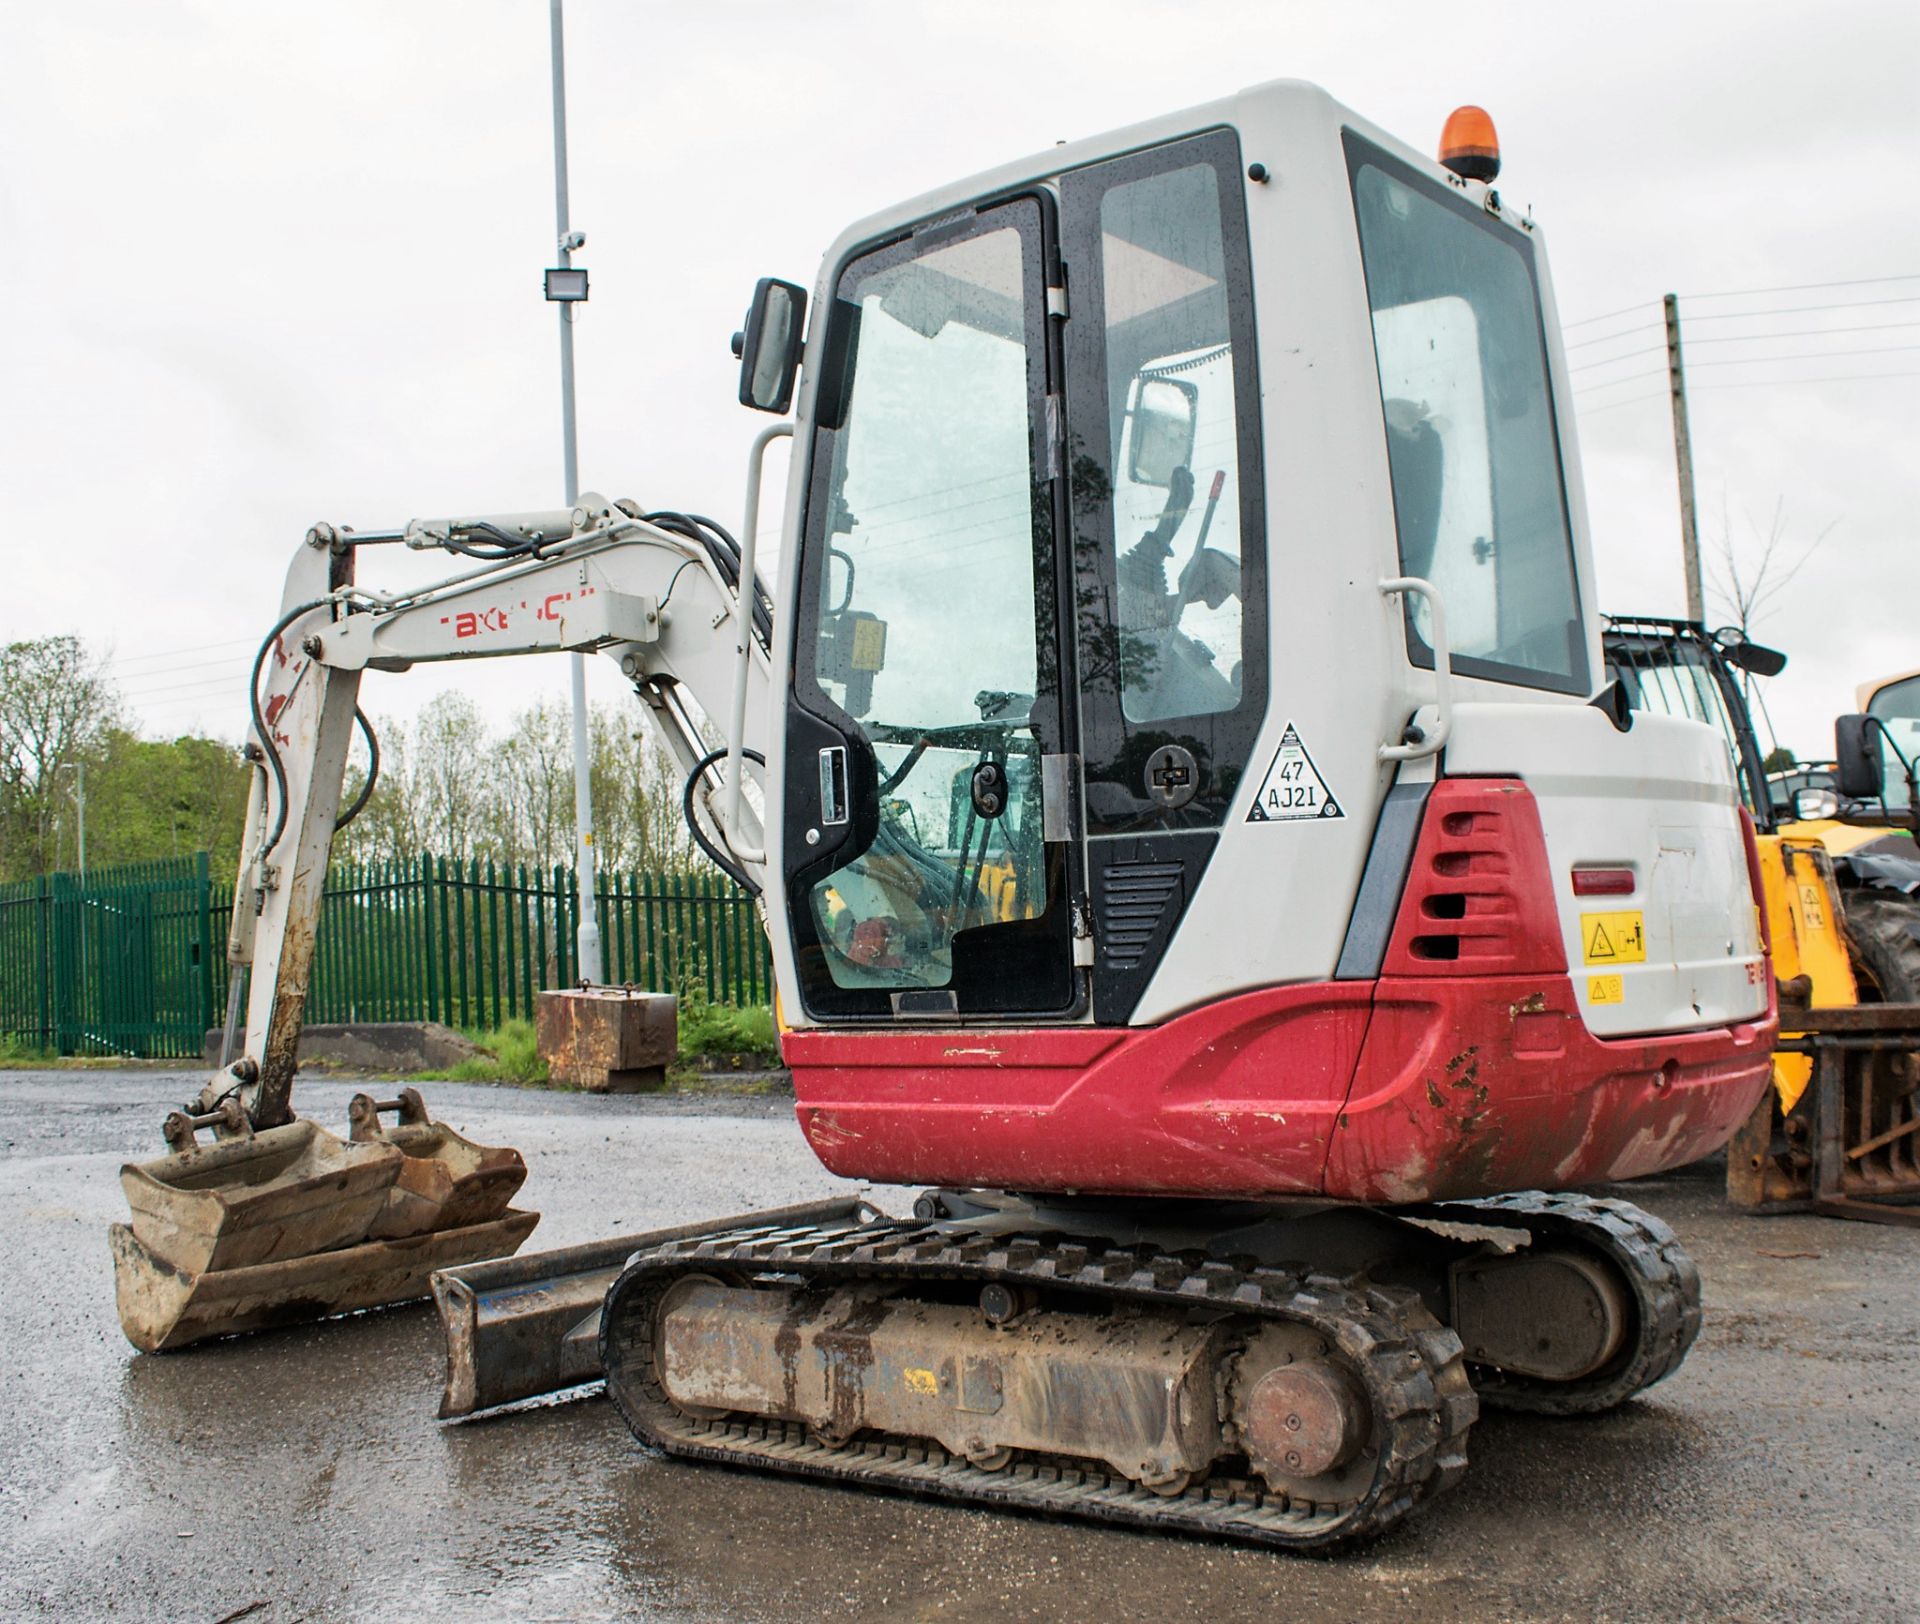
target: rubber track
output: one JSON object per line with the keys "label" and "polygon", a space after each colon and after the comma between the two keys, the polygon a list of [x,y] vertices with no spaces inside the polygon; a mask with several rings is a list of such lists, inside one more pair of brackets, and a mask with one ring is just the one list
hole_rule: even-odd
{"label": "rubber track", "polygon": [[[1479,1410],[1456,1335],[1432,1319],[1413,1292],[1302,1271],[1238,1267],[1220,1261],[1048,1236],[987,1235],[943,1225],[891,1221],[800,1230],[747,1228],[676,1242],[636,1256],[609,1293],[599,1344],[610,1394],[636,1436],[675,1455],[985,1504],[1306,1551],[1377,1534],[1465,1472],[1465,1437]],[[1375,1477],[1367,1493],[1345,1505],[1291,1502],[1256,1478],[1212,1476],[1176,1495],[1158,1495],[1096,1464],[1022,1455],[998,1471],[982,1470],[936,1445],[875,1437],[837,1446],[821,1442],[796,1421],[689,1418],[676,1408],[658,1384],[652,1346],[658,1298],[681,1272],[770,1272],[822,1281],[877,1279],[1024,1283],[1041,1289],[1182,1308],[1215,1307],[1249,1318],[1309,1325],[1350,1360],[1387,1425]]]}
{"label": "rubber track", "polygon": [[1610,1410],[1668,1376],[1682,1364],[1701,1327],[1701,1283],[1697,1268],[1668,1225],[1629,1202],[1537,1190],[1472,1201],[1442,1203],[1426,1210],[1437,1216],[1483,1215],[1491,1223],[1525,1226],[1539,1242],[1572,1242],[1599,1252],[1620,1269],[1632,1292],[1637,1318],[1633,1343],[1605,1369],[1579,1382],[1553,1382],[1513,1375],[1477,1365],[1471,1367],[1478,1396],[1490,1407],[1556,1415],[1595,1414]]}

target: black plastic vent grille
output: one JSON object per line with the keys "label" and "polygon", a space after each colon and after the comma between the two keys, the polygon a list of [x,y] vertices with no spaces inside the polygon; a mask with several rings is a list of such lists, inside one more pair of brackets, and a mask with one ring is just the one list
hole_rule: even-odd
{"label": "black plastic vent grille", "polygon": [[1101,952],[1107,962],[1118,969],[1138,966],[1165,920],[1179,915],[1184,901],[1184,865],[1177,861],[1124,861],[1107,865],[1103,872],[1098,929]]}

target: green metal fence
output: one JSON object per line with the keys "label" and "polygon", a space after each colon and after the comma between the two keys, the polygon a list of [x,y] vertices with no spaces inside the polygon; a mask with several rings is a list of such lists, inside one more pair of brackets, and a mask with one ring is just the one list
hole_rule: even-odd
{"label": "green metal fence", "polygon": [[[173,1057],[194,1056],[223,1013],[227,970],[223,957],[233,885],[212,883],[204,853],[188,859],[93,871],[84,880],[62,873],[0,887],[0,1038],[33,1050]],[[454,1026],[485,1028],[532,1013],[536,991],[576,981],[577,894],[573,872],[426,857],[402,864],[339,865],[328,875],[306,1010],[309,1023],[435,1019]],[[767,1002],[772,984],[766,941],[751,897],[718,874],[600,875],[597,890],[607,979],[659,991],[700,992],[710,1001],[749,1005]]]}
{"label": "green metal fence", "polygon": [[63,1053],[198,1054],[210,1018],[213,969],[225,939],[225,921],[210,921],[208,857],[201,855],[93,871],[85,879],[62,872],[0,887],[0,1036],[32,1049]]}

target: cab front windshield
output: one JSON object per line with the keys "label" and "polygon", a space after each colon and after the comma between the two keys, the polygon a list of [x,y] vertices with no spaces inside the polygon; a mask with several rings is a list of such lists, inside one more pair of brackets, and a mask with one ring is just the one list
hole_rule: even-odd
{"label": "cab front windshield", "polygon": [[1886,730],[1871,729],[1871,735],[1881,751],[1882,801],[1890,807],[1901,808],[1906,802],[1906,767],[1901,758],[1909,762],[1920,762],[1920,674],[1885,684],[1871,696],[1866,713],[1880,720]]}

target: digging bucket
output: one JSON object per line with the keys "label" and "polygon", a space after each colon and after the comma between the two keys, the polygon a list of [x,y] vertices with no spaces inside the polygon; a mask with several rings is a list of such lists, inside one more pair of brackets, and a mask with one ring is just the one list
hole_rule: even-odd
{"label": "digging bucket", "polygon": [[[504,1214],[526,1177],[526,1164],[517,1149],[477,1145],[443,1123],[431,1121],[419,1091],[407,1087],[392,1101],[377,1101],[365,1093],[354,1096],[349,1105],[350,1132],[353,1144],[388,1144],[399,1150],[405,1159],[367,1233],[369,1239],[400,1239],[489,1223]],[[395,1126],[382,1128],[379,1115],[390,1112],[399,1115]]]}
{"label": "digging bucket", "polygon": [[408,1159],[399,1147],[379,1141],[345,1142],[306,1119],[256,1133],[248,1132],[207,1145],[191,1144],[155,1160],[123,1165],[120,1178],[131,1209],[131,1233],[150,1256],[182,1274],[199,1275],[271,1264],[358,1244],[387,1207],[389,1195]]}
{"label": "digging bucket", "polygon": [[145,1353],[167,1352],[215,1337],[269,1329],[427,1297],[433,1271],[514,1253],[539,1221],[536,1213],[510,1209],[493,1221],[400,1240],[372,1240],[320,1254],[201,1274],[185,1272],[153,1254],[128,1225],[113,1224],[110,1231],[120,1322],[129,1342]]}

